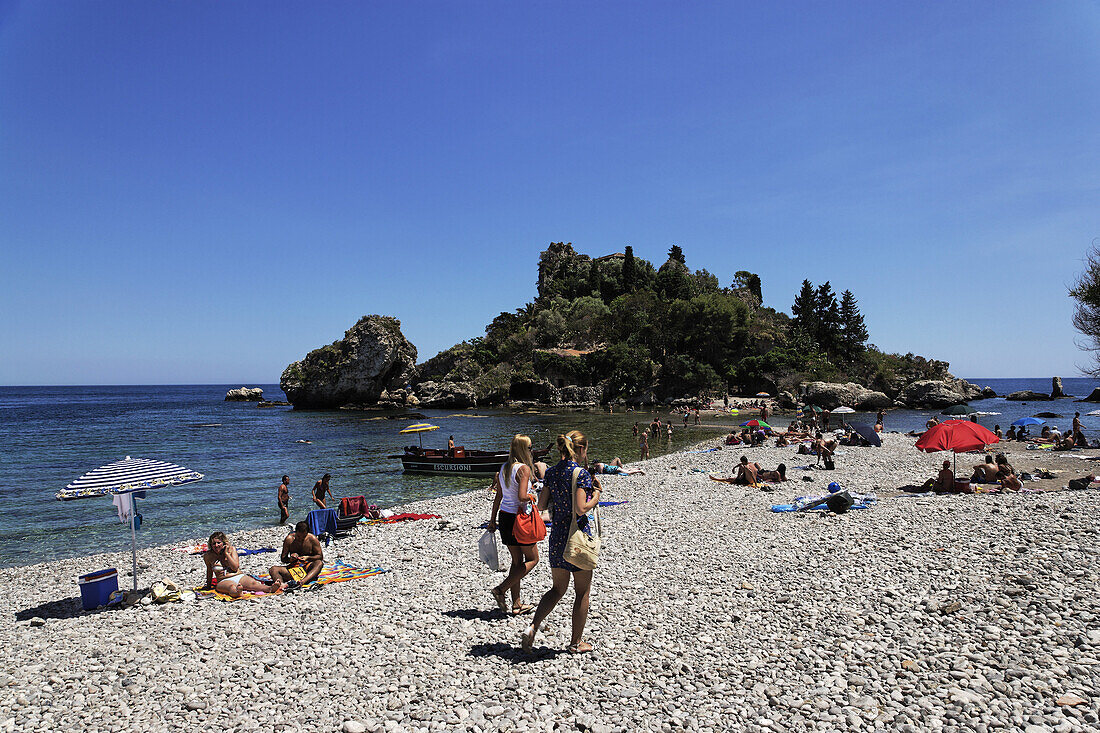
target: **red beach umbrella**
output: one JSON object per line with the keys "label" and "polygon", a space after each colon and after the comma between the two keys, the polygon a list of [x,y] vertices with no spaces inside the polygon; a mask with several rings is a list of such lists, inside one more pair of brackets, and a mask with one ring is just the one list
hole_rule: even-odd
{"label": "red beach umbrella", "polygon": [[989,430],[978,424],[965,420],[949,420],[938,424],[927,430],[918,440],[915,445],[917,449],[926,452],[933,452],[950,450],[955,453],[972,451],[982,449],[986,446],[1000,442],[998,437]]}

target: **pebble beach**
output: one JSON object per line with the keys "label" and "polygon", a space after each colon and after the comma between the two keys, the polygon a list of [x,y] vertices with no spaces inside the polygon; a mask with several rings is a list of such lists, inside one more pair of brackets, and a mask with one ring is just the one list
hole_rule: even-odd
{"label": "pebble beach", "polygon": [[[476,548],[493,496],[485,490],[408,504],[405,511],[441,514],[442,519],[363,527],[326,549],[326,558],[391,572],[309,591],[229,603],[209,599],[82,612],[74,578],[105,567],[119,567],[119,585],[128,588],[129,552],[0,570],[0,605],[9,620],[0,631],[0,731],[81,730],[387,731],[720,730],[1082,731],[1100,728],[1100,536],[1095,490],[1055,491],[1094,465],[1042,451],[1009,454],[1016,469],[1053,468],[1059,476],[1033,485],[1046,491],[995,495],[899,496],[892,489],[931,477],[945,455],[918,453],[907,436],[887,434],[882,448],[840,448],[836,471],[807,470],[793,447],[727,448],[705,453],[674,453],[637,464],[646,476],[603,476],[604,499],[628,503],[603,509],[604,540],[585,637],[596,649],[589,655],[568,655],[570,593],[551,614],[531,656],[520,651],[519,638],[530,617],[508,617],[497,610],[488,590],[502,578],[478,561]],[[875,508],[836,515],[820,512],[772,513],[769,506],[823,491],[830,481],[881,497]],[[201,560],[169,546],[139,552],[141,587],[163,578],[189,588],[203,583]],[[783,461],[791,479],[769,491],[712,482],[707,473],[728,476],[741,454],[770,468]],[[236,547],[280,546],[286,527],[232,533]],[[523,599],[534,604],[550,584],[546,558],[523,583]],[[277,555],[243,557],[243,570],[263,573]],[[959,456],[959,474],[967,473],[976,456]],[[215,528],[196,528],[195,543]],[[720,446],[718,437],[695,448]]]}

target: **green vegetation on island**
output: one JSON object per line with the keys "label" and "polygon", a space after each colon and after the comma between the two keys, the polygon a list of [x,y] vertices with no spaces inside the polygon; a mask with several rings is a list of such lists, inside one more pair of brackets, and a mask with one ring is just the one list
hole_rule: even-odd
{"label": "green vegetation on island", "polygon": [[539,255],[537,297],[516,311],[500,313],[486,328],[484,336],[459,343],[418,366],[417,381],[464,383],[482,404],[521,399],[546,400],[548,391],[567,389],[585,396],[577,401],[625,401],[651,402],[732,391],[749,392],[786,390],[797,393],[798,385],[811,381],[854,382],[894,397],[911,381],[948,378],[947,363],[912,355],[885,354],[868,341],[868,332],[855,295],[846,289],[838,297],[829,281],[816,286],[806,279],[791,306],[793,317],[763,304],[761,277],[744,270],[720,277],[703,269],[692,271],[681,248],[674,245],[659,268],[625,248],[624,252],[593,258],[576,252],[570,243],[557,242]]}

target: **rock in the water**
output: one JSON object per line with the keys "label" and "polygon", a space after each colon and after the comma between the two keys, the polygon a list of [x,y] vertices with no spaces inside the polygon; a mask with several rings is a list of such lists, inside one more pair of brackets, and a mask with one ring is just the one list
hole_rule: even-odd
{"label": "rock in the water", "polygon": [[981,388],[981,399],[988,399],[997,397],[997,393],[990,386],[986,386]]}
{"label": "rock in the water", "polygon": [[227,391],[224,401],[250,401],[259,402],[263,400],[263,392],[262,388],[252,388],[243,387]]}
{"label": "rock in the water", "polygon": [[1050,400],[1052,396],[1042,393],[1040,393],[1029,390],[1022,390],[1011,393],[1004,398],[1011,401],[1039,401]]}
{"label": "rock in the water", "polygon": [[808,404],[815,405],[830,410],[843,405],[849,406],[859,410],[876,410],[891,407],[892,401],[886,394],[872,390],[855,383],[838,384],[840,383],[812,382],[805,385],[804,401]]}
{"label": "rock in the water", "polygon": [[339,407],[346,404],[376,404],[384,389],[404,387],[412,378],[416,361],[417,350],[401,333],[399,320],[388,316],[370,315],[362,318],[347,332],[342,340],[310,352],[303,360],[290,364],[282,374],[280,386],[295,408],[325,409]]}
{"label": "rock in the water", "polygon": [[1092,391],[1088,397],[1084,398],[1083,402],[1084,401],[1089,402],[1100,402],[1100,387],[1097,387]]}
{"label": "rock in the water", "polygon": [[1052,378],[1052,384],[1051,399],[1058,399],[1070,396],[1064,393],[1061,377],[1056,376]]}
{"label": "rock in the water", "polygon": [[898,397],[899,401],[909,407],[918,408],[930,407],[937,408],[948,406],[966,401],[971,398],[967,395],[968,390],[961,389],[956,381],[918,380],[911,383],[904,388]]}
{"label": "rock in the water", "polygon": [[1065,416],[1057,413],[1049,412],[1039,412],[1035,414],[1035,417],[1050,418],[1061,418]]}

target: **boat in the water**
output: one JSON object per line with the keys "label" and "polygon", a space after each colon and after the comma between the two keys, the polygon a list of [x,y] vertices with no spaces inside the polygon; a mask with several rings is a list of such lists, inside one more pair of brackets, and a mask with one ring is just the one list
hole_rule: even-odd
{"label": "boat in the water", "polygon": [[[458,446],[451,450],[446,450],[407,446],[403,454],[387,456],[393,459],[401,459],[405,473],[447,474],[478,477],[493,477],[510,455],[507,451],[487,451],[473,450]],[[537,460],[548,453],[548,449],[533,451],[533,455]]]}
{"label": "boat in the water", "polygon": [[499,452],[468,450],[463,447],[457,447],[452,450],[443,450],[410,446],[401,454],[388,457],[401,459],[405,473],[416,473],[450,474],[472,476],[493,476],[504,462],[508,460],[508,451]]}

